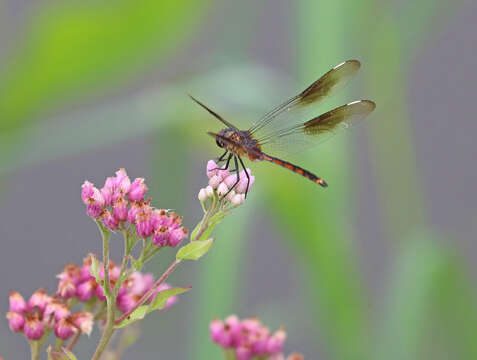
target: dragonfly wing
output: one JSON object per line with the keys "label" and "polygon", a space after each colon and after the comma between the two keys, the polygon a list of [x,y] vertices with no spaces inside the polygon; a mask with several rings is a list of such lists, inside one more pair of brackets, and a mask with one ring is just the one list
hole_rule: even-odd
{"label": "dragonfly wing", "polygon": [[359,100],[336,108],[318,116],[304,123],[275,131],[265,137],[258,140],[260,145],[265,152],[276,153],[290,153],[299,151],[316,145],[328,139],[341,130],[353,126],[361,121],[375,109],[375,102],[368,100]]}
{"label": "dragonfly wing", "polygon": [[311,105],[315,105],[321,102],[321,100],[335,92],[347,84],[350,79],[356,74],[360,67],[360,62],[356,60],[348,60],[336,66],[321,77],[299,94],[285,102],[269,112],[256,122],[249,130],[257,138],[267,133],[272,129],[274,132],[278,128],[289,127],[293,118],[295,123],[303,120],[300,116],[300,110],[304,110]]}

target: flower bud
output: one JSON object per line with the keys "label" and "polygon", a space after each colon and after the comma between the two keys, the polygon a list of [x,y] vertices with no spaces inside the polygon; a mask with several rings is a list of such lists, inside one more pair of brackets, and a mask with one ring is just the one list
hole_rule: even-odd
{"label": "flower bud", "polygon": [[207,193],[205,189],[203,188],[201,189],[200,190],[198,194],[198,199],[202,202],[204,202],[207,198]]}
{"label": "flower bud", "polygon": [[208,197],[213,197],[214,195],[214,190],[209,184],[205,189],[206,193]]}
{"label": "flower bud", "polygon": [[222,196],[226,194],[229,190],[229,189],[225,183],[223,182],[221,183],[220,183],[217,189],[217,192],[219,196]]}
{"label": "flower bud", "polygon": [[100,191],[103,198],[106,206],[110,206],[112,204],[114,191],[114,178],[112,177],[108,177],[105,182],[105,183],[104,187]]}
{"label": "flower bud", "polygon": [[151,222],[152,208],[148,205],[144,205],[141,209],[136,216],[136,229],[137,235],[141,238],[147,238],[152,235],[153,230],[153,225]]}
{"label": "flower bud", "polygon": [[68,299],[76,295],[76,287],[74,283],[71,279],[67,278],[64,279],[60,280],[58,284],[57,293],[60,297],[64,299]]}
{"label": "flower bud", "polygon": [[9,322],[9,326],[12,332],[18,332],[22,331],[25,323],[25,318],[20,313],[14,312],[10,311],[12,312],[7,312],[6,316]]}
{"label": "flower bud", "polygon": [[91,333],[93,325],[93,321],[94,319],[93,314],[85,311],[81,311],[76,313],[71,316],[71,320],[76,327],[80,329],[81,332],[86,334],[89,336]]}
{"label": "flower bud", "polygon": [[232,198],[231,202],[234,206],[238,206],[242,204],[243,203],[245,199],[244,194],[234,194],[236,195]]}
{"label": "flower bud", "polygon": [[51,300],[50,296],[48,296],[45,289],[39,289],[33,293],[29,300],[28,305],[30,309],[34,309],[32,308],[37,307],[42,311],[44,311],[47,305]]}
{"label": "flower bud", "polygon": [[167,245],[168,244],[169,232],[169,227],[165,226],[162,226],[155,230],[154,235],[152,239],[152,242],[157,246],[162,247]]}
{"label": "flower bud", "polygon": [[57,322],[54,332],[56,337],[57,337],[63,340],[66,340],[70,338],[78,331],[72,322],[68,319],[61,319],[61,320]]}
{"label": "flower bud", "polygon": [[86,281],[80,284],[77,288],[77,296],[80,301],[86,302],[90,300],[93,296],[95,293],[96,287],[98,286],[94,278],[91,279]]}
{"label": "flower bud", "polygon": [[286,339],[286,332],[282,329],[280,329],[274,333],[269,339],[267,345],[267,351],[272,354],[278,353],[282,351],[283,346]]}
{"label": "flower bud", "polygon": [[27,306],[26,302],[22,296],[21,294],[16,291],[10,291],[9,295],[10,311],[13,312],[21,313],[27,310]]}
{"label": "flower bud", "polygon": [[118,222],[123,222],[127,220],[128,213],[128,209],[127,208],[128,202],[121,197],[118,197],[113,204],[113,216],[117,223]]}
{"label": "flower bud", "polygon": [[217,175],[213,175],[209,180],[208,184],[214,189],[216,189],[222,181],[222,179]]}
{"label": "flower bud", "polygon": [[38,317],[35,316],[29,317],[29,315],[26,319],[24,326],[24,332],[26,336],[29,340],[37,340],[41,339],[44,333],[44,330],[42,322],[40,321]]}
{"label": "flower bud", "polygon": [[176,229],[171,231],[170,233],[169,242],[169,246],[174,247],[175,247],[180,244],[183,239],[188,236],[188,230],[183,227]]}
{"label": "flower bud", "polygon": [[117,219],[114,217],[112,215],[109,210],[105,209],[101,214],[102,221],[105,227],[110,230],[112,231],[116,230],[119,224]]}
{"label": "flower bud", "polygon": [[120,193],[118,194],[124,195],[128,193],[131,187],[131,182],[124,168],[122,168],[116,172],[116,176],[114,180],[115,188],[116,192]]}
{"label": "flower bud", "polygon": [[53,299],[47,306],[45,309],[43,316],[45,318],[52,316],[56,322],[57,321],[69,317],[71,313],[70,310],[66,304],[62,302],[55,299]]}
{"label": "flower bud", "polygon": [[144,198],[145,194],[147,190],[147,186],[145,185],[144,180],[143,178],[136,178],[131,185],[130,189],[127,195],[128,195],[128,199],[131,201],[142,201]]}
{"label": "flower bud", "polygon": [[206,167],[206,173],[209,178],[217,174],[217,170],[218,166],[215,161],[211,160],[209,160]]}

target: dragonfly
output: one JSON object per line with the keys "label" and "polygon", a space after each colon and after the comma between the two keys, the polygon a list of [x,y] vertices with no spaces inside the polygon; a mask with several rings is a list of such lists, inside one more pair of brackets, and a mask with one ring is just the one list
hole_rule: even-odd
{"label": "dragonfly", "polygon": [[359,61],[354,59],[345,61],[334,67],[300,93],[270,111],[257,121],[247,130],[241,130],[227,120],[195,98],[189,95],[193,101],[206,110],[227,127],[215,133],[211,132],[206,132],[215,139],[217,146],[225,151],[218,159],[219,164],[225,162],[224,166],[217,169],[222,170],[228,169],[233,158],[235,168],[230,172],[236,172],[237,176],[235,184],[228,190],[231,191],[240,181],[239,173],[240,169],[239,164],[245,171],[247,179],[246,197],[251,179],[245,167],[242,157],[246,157],[252,161],[267,161],[285,168],[308,179],[322,187],[328,186],[324,179],[299,166],[271,155],[275,149],[287,153],[304,148],[315,145],[332,136],[340,130],[345,129],[358,123],[372,112],[377,105],[371,100],[357,100],[335,108],[312,118],[304,122],[301,114],[347,84],[352,77],[356,74],[361,65]]}

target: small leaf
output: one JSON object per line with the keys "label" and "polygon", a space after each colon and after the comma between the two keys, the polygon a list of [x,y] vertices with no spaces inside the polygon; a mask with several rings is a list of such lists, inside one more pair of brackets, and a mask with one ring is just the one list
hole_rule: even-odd
{"label": "small leaf", "polygon": [[215,215],[209,220],[209,225],[198,240],[207,239],[210,235],[212,231],[215,227],[217,225],[221,222],[228,213],[229,212],[220,212]]}
{"label": "small leaf", "polygon": [[173,296],[183,293],[190,290],[192,288],[190,287],[177,287],[173,288],[170,288],[162,291],[156,294],[156,295],[151,303],[147,312],[151,312],[155,310],[159,310],[163,308],[166,304],[167,300]]}
{"label": "small leaf", "polygon": [[200,221],[191,233],[190,238],[192,242],[195,239],[196,235],[200,228],[202,223],[202,221]]}
{"label": "small leaf", "polygon": [[71,360],[77,360],[77,358],[71,351],[66,348],[63,347],[62,350],[65,354],[68,359]]}
{"label": "small leaf", "polygon": [[187,245],[179,249],[176,255],[177,260],[187,260],[185,259],[197,260],[205,254],[209,249],[213,243],[215,239],[211,238],[207,240],[199,240],[191,242]]}
{"label": "small leaf", "polygon": [[131,324],[139,320],[142,320],[147,313],[148,311],[148,305],[142,305],[144,306],[140,306],[135,310],[125,319],[114,327],[118,328],[121,328]]}
{"label": "small leaf", "polygon": [[137,260],[132,257],[130,257],[132,265],[135,270],[140,270],[142,268],[143,264],[141,260],[139,259]]}

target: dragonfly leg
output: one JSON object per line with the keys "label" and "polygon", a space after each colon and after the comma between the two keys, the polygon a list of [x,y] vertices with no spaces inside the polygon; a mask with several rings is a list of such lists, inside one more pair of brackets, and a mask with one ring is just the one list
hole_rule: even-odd
{"label": "dragonfly leg", "polygon": [[222,198],[224,198],[233,190],[240,180],[239,173],[239,167],[238,163],[237,156],[233,156],[234,158],[235,167],[236,173],[236,181],[230,189],[228,190],[226,194],[224,194]]}
{"label": "dragonfly leg", "polygon": [[231,154],[229,154],[229,155],[226,162],[225,166],[222,168],[223,167],[218,167],[212,170],[224,170],[228,169],[230,161],[233,155]]}
{"label": "dragonfly leg", "polygon": [[243,169],[244,169],[247,179],[247,185],[245,194],[245,198],[246,198],[248,193],[250,182],[250,177],[246,168],[243,162],[243,161],[239,155],[238,158]]}
{"label": "dragonfly leg", "polygon": [[228,152],[228,150],[224,150],[226,151],[218,158],[217,158],[216,162],[220,162],[224,161],[225,156]]}

